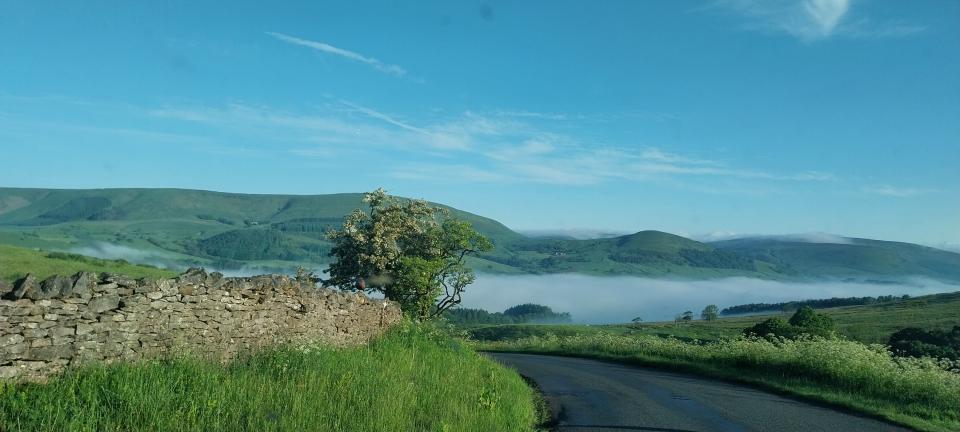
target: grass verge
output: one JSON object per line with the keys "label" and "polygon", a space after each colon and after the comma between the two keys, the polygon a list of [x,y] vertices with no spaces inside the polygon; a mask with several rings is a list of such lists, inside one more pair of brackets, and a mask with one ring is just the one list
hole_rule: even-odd
{"label": "grass verge", "polygon": [[478,348],[491,351],[535,353],[587,357],[653,366],[753,384],[764,388],[844,407],[921,430],[941,432],[960,430],[960,365],[944,361],[893,357],[884,347],[845,340],[805,339],[798,340],[728,339],[710,343],[690,343],[671,338],[648,336],[620,336],[599,334],[562,337],[531,338],[508,341],[479,342]]}
{"label": "grass verge", "polygon": [[531,431],[539,419],[533,393],[519,375],[436,330],[404,324],[364,347],[341,349],[316,347],[299,349],[283,348],[258,353],[225,365],[190,358],[129,364],[95,365],[73,370],[44,384],[0,384],[0,431],[233,431],[242,430],[273,431]]}

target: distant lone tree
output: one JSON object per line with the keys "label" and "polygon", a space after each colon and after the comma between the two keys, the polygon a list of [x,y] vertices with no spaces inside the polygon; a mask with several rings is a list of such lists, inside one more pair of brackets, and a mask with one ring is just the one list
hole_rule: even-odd
{"label": "distant lone tree", "polygon": [[719,309],[716,305],[712,305],[712,304],[705,307],[701,313],[701,319],[711,321],[719,317]]}
{"label": "distant lone tree", "polygon": [[490,241],[473,229],[470,223],[452,218],[448,210],[433,206],[422,200],[402,200],[389,195],[382,189],[364,194],[363,200],[369,207],[368,211],[354,210],[344,221],[341,229],[329,231],[327,235],[334,245],[329,255],[335,260],[326,271],[331,277],[323,281],[325,286],[333,286],[346,290],[382,293],[386,298],[398,302],[405,313],[414,318],[421,320],[433,318],[461,302],[464,289],[475,280],[475,275],[465,262],[467,255],[492,249]]}
{"label": "distant lone tree", "polygon": [[689,322],[692,321],[693,317],[693,312],[691,311],[686,311],[681,314],[678,317],[677,321],[685,322]]}
{"label": "distant lone tree", "polygon": [[643,322],[643,321],[642,317],[637,316],[639,317],[634,317],[631,321],[632,323],[639,324]]}

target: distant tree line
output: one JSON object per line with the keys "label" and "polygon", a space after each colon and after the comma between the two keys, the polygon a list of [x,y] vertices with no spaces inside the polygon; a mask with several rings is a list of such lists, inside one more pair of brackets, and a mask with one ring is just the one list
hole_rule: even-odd
{"label": "distant tree line", "polygon": [[731,315],[764,312],[769,312],[794,311],[806,306],[816,309],[845,306],[866,305],[890,302],[909,299],[909,295],[898,296],[888,295],[889,296],[865,297],[854,297],[822,299],[814,299],[799,301],[795,301],[776,303],[753,303],[733,306],[725,308],[719,313],[722,315]]}
{"label": "distant tree line", "polygon": [[550,307],[536,304],[527,303],[511,307],[502,312],[489,312],[483,309],[461,308],[450,309],[445,314],[446,319],[453,324],[464,325],[489,324],[549,323],[571,323],[571,315],[566,312],[555,312]]}

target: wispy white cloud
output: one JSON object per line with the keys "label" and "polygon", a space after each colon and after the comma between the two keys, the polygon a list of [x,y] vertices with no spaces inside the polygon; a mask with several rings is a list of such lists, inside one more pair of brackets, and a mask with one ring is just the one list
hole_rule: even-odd
{"label": "wispy white cloud", "polygon": [[921,189],[905,187],[900,187],[889,185],[874,185],[872,186],[866,186],[861,189],[865,193],[892,197],[905,198],[926,194],[932,192],[930,189]]}
{"label": "wispy white cloud", "polygon": [[392,177],[400,179],[417,180],[424,180],[431,181],[440,178],[445,178],[449,180],[472,182],[497,182],[516,181],[517,179],[509,174],[487,170],[468,165],[460,164],[414,164],[394,169],[391,173]]}
{"label": "wispy white cloud", "polygon": [[300,157],[329,158],[335,154],[342,155],[346,152],[380,151],[391,149],[411,149],[424,146],[419,134],[407,131],[398,132],[393,127],[385,127],[375,123],[353,121],[346,117],[325,111],[307,114],[288,112],[267,107],[236,103],[220,107],[166,107],[149,111],[147,115],[171,121],[191,123],[203,126],[217,133],[243,141],[252,139],[258,142],[273,142],[275,148],[290,148],[286,152]]}
{"label": "wispy white cloud", "polygon": [[366,56],[353,51],[340,48],[326,43],[304,39],[280,33],[272,32],[266,32],[266,34],[279,40],[292,44],[308,47],[318,51],[339,56],[348,59],[366,64],[380,71],[398,76],[404,76],[407,72],[405,69],[397,65],[384,63],[375,58]]}
{"label": "wispy white cloud", "polygon": [[341,103],[355,110],[372,118],[377,119],[409,131],[426,134],[431,133],[424,129],[416,127],[396,119],[393,117],[383,113],[346,101],[341,101]]}
{"label": "wispy white cloud", "polygon": [[604,123],[627,120],[636,121],[649,121],[659,123],[678,120],[679,116],[671,113],[661,112],[633,111],[625,111],[613,113],[574,113],[552,112],[543,112],[524,110],[496,110],[489,113],[490,116],[497,117],[515,118],[524,120],[565,121],[570,121]]}
{"label": "wispy white cloud", "polygon": [[664,163],[674,164],[705,165],[718,165],[717,161],[713,161],[704,159],[697,159],[679,155],[673,153],[665,152],[658,148],[645,148],[640,153],[640,157],[646,160],[656,161]]}
{"label": "wispy white cloud", "polygon": [[829,181],[838,180],[837,176],[831,173],[824,172],[818,171],[809,171],[801,173],[790,176],[787,178],[791,180],[804,181]]}
{"label": "wispy white cloud", "polygon": [[779,234],[775,235],[751,233],[741,233],[729,231],[719,231],[707,234],[697,234],[691,235],[688,237],[703,242],[713,242],[748,238],[765,239],[807,243],[834,244],[853,244],[853,239],[829,233],[817,232],[790,234]]}
{"label": "wispy white cloud", "polygon": [[27,121],[19,120],[12,122],[0,116],[0,127],[6,132],[17,132],[20,127],[31,133],[27,136],[31,136],[38,130],[49,132],[61,132],[80,135],[95,136],[108,136],[124,140],[124,145],[133,146],[139,146],[148,143],[162,143],[201,145],[209,144],[214,141],[205,136],[142,128],[91,125],[54,121]]}
{"label": "wispy white cloud", "polygon": [[494,159],[507,161],[514,160],[521,158],[548,154],[556,150],[555,145],[548,141],[541,138],[531,138],[514,147],[509,147],[489,152],[486,155]]}
{"label": "wispy white cloud", "polygon": [[850,8],[850,2],[846,0],[719,0],[717,4],[753,19],[753,26],[759,30],[784,32],[806,41],[812,41],[829,37],[847,14]]}
{"label": "wispy white cloud", "polygon": [[621,231],[605,229],[587,228],[563,228],[561,229],[520,229],[516,231],[526,236],[536,238],[557,238],[570,238],[583,240],[592,239],[611,238],[631,234],[629,231]]}
{"label": "wispy white cloud", "polygon": [[566,120],[572,117],[582,117],[578,115],[572,116],[567,114],[529,111],[523,110],[497,110],[494,115],[508,117],[527,118],[547,120]]}
{"label": "wispy white cloud", "polygon": [[393,116],[353,103],[346,101],[341,101],[342,104],[373,119],[379,120],[402,129],[422,136],[422,138],[427,144],[440,149],[465,149],[469,144],[462,134],[446,131],[441,128],[430,129],[414,126],[408,123],[397,119]]}
{"label": "wispy white cloud", "polygon": [[750,29],[768,32],[785,33],[807,42],[811,42],[828,38],[837,35],[852,37],[903,37],[923,31],[926,27],[899,22],[878,22],[865,18],[855,18],[853,9],[857,2],[850,0],[717,0],[714,5],[751,18]]}
{"label": "wispy white cloud", "polygon": [[290,153],[299,156],[314,158],[323,158],[327,159],[335,156],[336,152],[332,149],[324,147],[312,147],[308,148],[295,148],[290,150]]}
{"label": "wispy white cloud", "polygon": [[891,22],[883,24],[875,23],[867,18],[849,22],[839,29],[840,34],[854,38],[898,38],[910,36],[924,31],[928,28],[926,26],[901,22]]}
{"label": "wispy white cloud", "polygon": [[285,112],[258,106],[234,104],[221,108],[165,108],[151,111],[154,116],[226,128],[244,136],[299,144],[287,152],[302,157],[327,158],[342,153],[340,149],[401,152],[397,163],[383,170],[396,178],[445,181],[512,183],[535,183],[565,185],[589,185],[612,181],[667,181],[680,178],[696,179],[713,177],[753,182],[822,181],[833,179],[831,174],[812,171],[795,174],[778,174],[730,165],[723,162],[654,147],[618,148],[590,143],[519,120],[467,112],[438,120],[420,123],[349,101],[334,100],[331,105],[308,115]]}

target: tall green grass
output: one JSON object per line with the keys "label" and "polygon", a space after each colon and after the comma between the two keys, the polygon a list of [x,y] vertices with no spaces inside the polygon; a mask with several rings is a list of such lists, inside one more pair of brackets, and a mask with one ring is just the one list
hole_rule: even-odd
{"label": "tall green grass", "polygon": [[532,392],[518,375],[435,330],[405,325],[363,347],[344,349],[320,348],[285,348],[259,353],[226,365],[191,359],[93,366],[71,371],[44,384],[0,385],[0,430],[12,431],[364,431],[531,431],[537,419]]}
{"label": "tall green grass", "polygon": [[479,348],[495,351],[544,353],[602,358],[670,368],[758,384],[765,387],[841,405],[924,430],[937,431],[960,431],[960,363],[926,358],[920,359],[894,357],[883,345],[868,345],[841,339],[804,338],[799,340],[750,338],[725,339],[709,343],[685,342],[677,339],[652,336],[618,336],[604,333],[590,335],[534,337],[516,340],[481,342]]}

